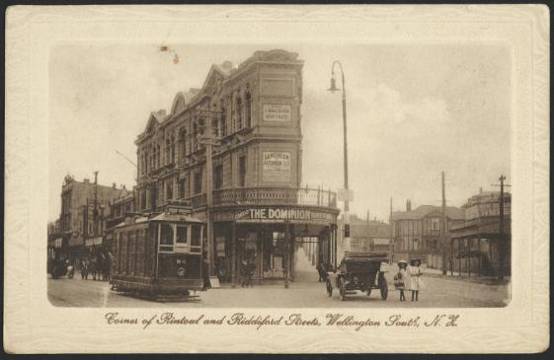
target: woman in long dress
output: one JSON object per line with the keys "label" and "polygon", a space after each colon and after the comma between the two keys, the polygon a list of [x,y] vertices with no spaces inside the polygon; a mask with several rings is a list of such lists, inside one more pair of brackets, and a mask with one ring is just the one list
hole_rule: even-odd
{"label": "woman in long dress", "polygon": [[422,287],[422,282],[421,277],[423,274],[421,268],[420,269],[421,261],[418,259],[413,260],[408,268],[408,272],[410,280],[410,288],[412,295],[411,301],[418,301],[418,294]]}

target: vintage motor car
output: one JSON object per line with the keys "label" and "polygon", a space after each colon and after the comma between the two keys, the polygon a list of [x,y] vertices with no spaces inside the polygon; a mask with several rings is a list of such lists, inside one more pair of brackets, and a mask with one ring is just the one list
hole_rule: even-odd
{"label": "vintage motor car", "polygon": [[347,295],[355,294],[358,290],[371,295],[372,289],[379,289],[382,300],[386,300],[388,295],[388,286],[387,281],[384,275],[385,271],[382,264],[388,261],[387,253],[367,252],[346,252],[339,266],[336,273],[330,273],[327,278],[326,285],[328,296],[332,296],[334,288],[338,288],[341,300],[346,300]]}

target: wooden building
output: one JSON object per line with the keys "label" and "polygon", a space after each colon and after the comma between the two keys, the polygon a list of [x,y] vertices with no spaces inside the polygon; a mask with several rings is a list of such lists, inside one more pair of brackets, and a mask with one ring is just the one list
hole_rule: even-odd
{"label": "wooden building", "polygon": [[441,244],[441,235],[442,206],[422,205],[412,210],[410,200],[407,200],[406,211],[397,211],[392,213],[394,256],[393,261],[397,261],[401,259],[407,260],[411,258],[418,258],[429,267],[442,269],[443,249],[445,253],[449,243],[450,229],[454,226],[464,222],[465,217],[463,209],[455,207],[446,206],[446,242]]}
{"label": "wooden building", "polygon": [[511,271],[511,193],[504,193],[504,208],[503,231],[501,231],[500,210],[500,192],[482,192],[471,197],[463,207],[465,211],[465,221],[451,229],[450,254],[451,262],[449,271],[470,276],[484,276],[509,275]]}

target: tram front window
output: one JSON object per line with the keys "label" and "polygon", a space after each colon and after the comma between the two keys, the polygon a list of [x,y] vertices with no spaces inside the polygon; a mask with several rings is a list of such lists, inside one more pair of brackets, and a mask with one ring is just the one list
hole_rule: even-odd
{"label": "tram front window", "polygon": [[172,252],[173,250],[173,230],[170,224],[163,224],[161,225],[160,234],[160,251],[163,252]]}
{"label": "tram front window", "polygon": [[201,242],[201,230],[202,226],[200,225],[194,224],[192,225],[191,236],[191,245],[196,246],[200,246]]}
{"label": "tram front window", "polygon": [[176,243],[180,243],[185,244],[187,243],[187,227],[185,226],[177,226],[177,232]]}

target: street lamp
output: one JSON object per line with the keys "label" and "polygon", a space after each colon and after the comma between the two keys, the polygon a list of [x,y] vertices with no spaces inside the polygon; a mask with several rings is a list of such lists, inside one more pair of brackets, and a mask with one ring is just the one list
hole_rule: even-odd
{"label": "street lamp", "polygon": [[330,86],[329,91],[334,92],[341,90],[336,86],[335,71],[335,67],[337,64],[341,71],[342,92],[342,106],[343,128],[343,138],[344,172],[344,238],[343,245],[345,242],[349,248],[350,244],[350,230],[349,207],[350,196],[348,182],[348,167],[347,144],[347,126],[346,103],[346,97],[344,73],[342,65],[339,61],[335,60],[332,64],[331,73]]}

